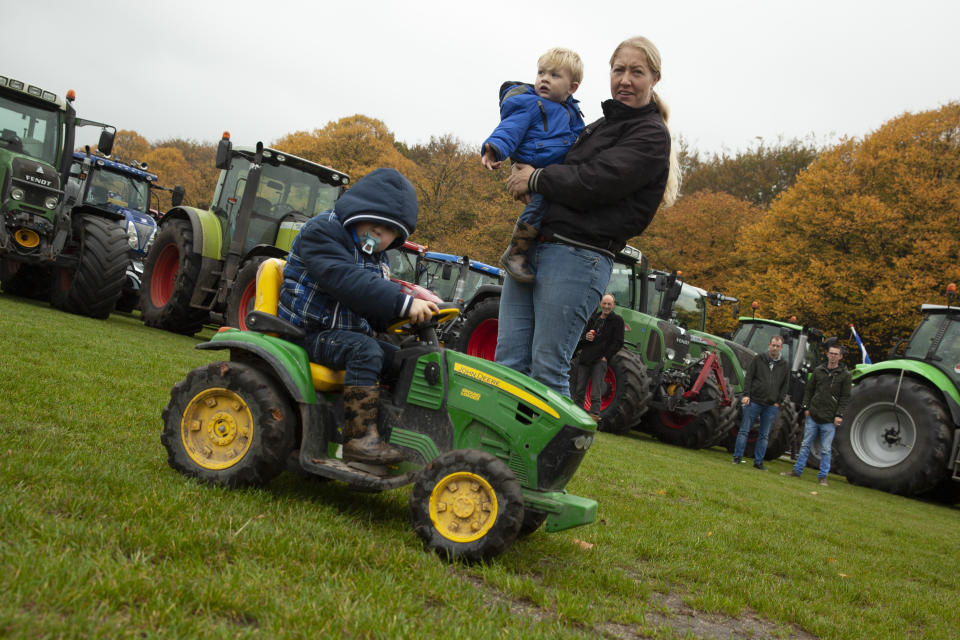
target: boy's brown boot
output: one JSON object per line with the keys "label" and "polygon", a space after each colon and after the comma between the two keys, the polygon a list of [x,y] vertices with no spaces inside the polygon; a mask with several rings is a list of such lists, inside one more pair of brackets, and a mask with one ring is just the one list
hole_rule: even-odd
{"label": "boy's brown boot", "polygon": [[500,259],[499,263],[511,278],[519,282],[529,283],[535,281],[535,274],[529,267],[527,263],[527,253],[538,234],[539,230],[521,221],[517,220],[509,245]]}
{"label": "boy's brown boot", "polygon": [[378,385],[371,386],[345,386],[343,395],[345,423],[344,428],[343,461],[347,462],[352,461],[370,464],[394,464],[404,459],[403,454],[382,440],[379,435],[377,425],[380,389]]}

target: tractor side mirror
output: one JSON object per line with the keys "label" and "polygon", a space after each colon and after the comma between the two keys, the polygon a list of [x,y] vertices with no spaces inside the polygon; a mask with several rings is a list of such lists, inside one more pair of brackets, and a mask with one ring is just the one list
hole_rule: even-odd
{"label": "tractor side mirror", "polygon": [[452,265],[448,263],[443,265],[442,272],[442,280],[450,280],[452,273]]}
{"label": "tractor side mirror", "polygon": [[225,131],[224,137],[219,142],[217,148],[215,166],[220,169],[229,169],[230,165],[230,159],[232,151],[232,144],[228,135]]}
{"label": "tractor side mirror", "polygon": [[185,197],[185,188],[181,185],[176,185],[172,192],[171,200],[171,204],[174,208],[181,205]]}
{"label": "tractor side mirror", "polygon": [[734,319],[739,317],[740,310],[739,305],[738,303],[734,303],[732,310],[733,315]]}
{"label": "tractor side mirror", "polygon": [[104,155],[107,156],[111,155],[112,149],[114,142],[114,132],[106,129],[102,129],[97,146],[99,151]]}

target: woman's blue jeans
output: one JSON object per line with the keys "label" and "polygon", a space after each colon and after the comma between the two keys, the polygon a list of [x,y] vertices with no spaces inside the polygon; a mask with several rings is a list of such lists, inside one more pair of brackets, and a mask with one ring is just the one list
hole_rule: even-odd
{"label": "woman's blue jeans", "polygon": [[613,262],[612,258],[590,250],[552,242],[540,242],[533,246],[528,257],[537,279],[531,283],[519,283],[508,277],[505,281],[501,296],[496,361],[541,382],[564,396],[570,397],[569,384],[570,361],[588,317],[597,306],[608,284]]}

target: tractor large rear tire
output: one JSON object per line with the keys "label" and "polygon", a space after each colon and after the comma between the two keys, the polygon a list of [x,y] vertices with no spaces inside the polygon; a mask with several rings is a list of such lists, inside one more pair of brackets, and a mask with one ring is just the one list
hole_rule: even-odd
{"label": "tractor large rear tire", "polygon": [[449,340],[447,346],[457,351],[492,361],[495,359],[498,329],[498,321],[500,300],[499,296],[492,296],[482,300],[472,307]]}
{"label": "tractor large rear tire", "polygon": [[448,559],[458,559],[470,562],[483,561],[498,555],[515,540],[524,521],[524,505],[521,487],[515,476],[503,461],[486,452],[478,450],[453,450],[440,455],[419,472],[410,497],[411,516],[415,532],[422,538],[427,548],[435,551]]}
{"label": "tractor large rear tire", "polygon": [[662,410],[654,409],[646,413],[644,429],[663,442],[693,449],[708,447],[717,442],[728,419],[718,401],[723,397],[716,381],[712,376],[707,379],[698,396],[699,401],[717,400],[718,404],[713,408],[697,415],[682,415]]}
{"label": "tractor large rear tire", "polygon": [[[627,433],[631,428],[638,424],[647,410],[653,393],[646,367],[639,356],[628,349],[623,348],[612,357],[608,364],[601,394],[600,412],[590,405],[590,393],[592,389],[592,381],[587,382],[584,407],[588,412],[600,415],[598,430],[616,434]],[[576,387],[581,370],[576,360],[571,364],[570,387],[572,392]]]}
{"label": "tractor large rear tire", "polygon": [[191,308],[190,303],[201,271],[201,254],[195,250],[192,226],[187,220],[175,219],[163,225],[145,261],[140,303],[142,321],[148,326],[186,335],[192,335],[198,332],[209,317],[207,310]]}
{"label": "tractor large rear tire", "polygon": [[295,446],[297,417],[283,388],[270,377],[251,365],[238,362],[216,362],[193,370],[171,390],[171,399],[162,412],[164,427],[160,440],[167,450],[169,465],[184,474],[215,484],[230,486],[262,485],[284,470],[287,459]]}
{"label": "tractor large rear tire", "polygon": [[71,253],[77,256],[78,263],[75,269],[58,266],[53,269],[51,301],[54,307],[72,313],[98,319],[106,319],[114,309],[122,293],[126,275],[126,266],[129,260],[129,246],[125,232],[116,222],[89,215],[78,215],[73,222],[74,240],[65,247],[64,254]]}
{"label": "tractor large rear tire", "polygon": [[247,326],[245,321],[247,313],[253,309],[256,295],[256,277],[259,266],[266,260],[268,256],[255,256],[244,264],[239,270],[228,295],[225,320],[228,326],[246,330]]}
{"label": "tractor large rear tire", "polygon": [[932,389],[915,379],[896,375],[881,375],[862,380],[854,386],[844,419],[835,436],[835,447],[842,460],[844,473],[850,482],[902,495],[916,496],[934,489],[948,473],[946,462],[950,452],[950,415],[942,400]]}

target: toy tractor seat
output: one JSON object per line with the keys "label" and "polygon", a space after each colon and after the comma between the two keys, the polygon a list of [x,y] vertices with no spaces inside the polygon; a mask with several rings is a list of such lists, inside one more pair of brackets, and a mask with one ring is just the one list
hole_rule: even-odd
{"label": "toy tractor seat", "polygon": [[[246,323],[249,328],[264,333],[272,333],[284,339],[296,340],[306,335],[301,328],[277,317],[277,311],[285,261],[277,258],[269,258],[259,266],[256,279],[256,290],[254,308],[246,317]],[[343,391],[345,371],[337,371],[311,361],[310,367],[313,386],[317,391],[326,392]]]}

